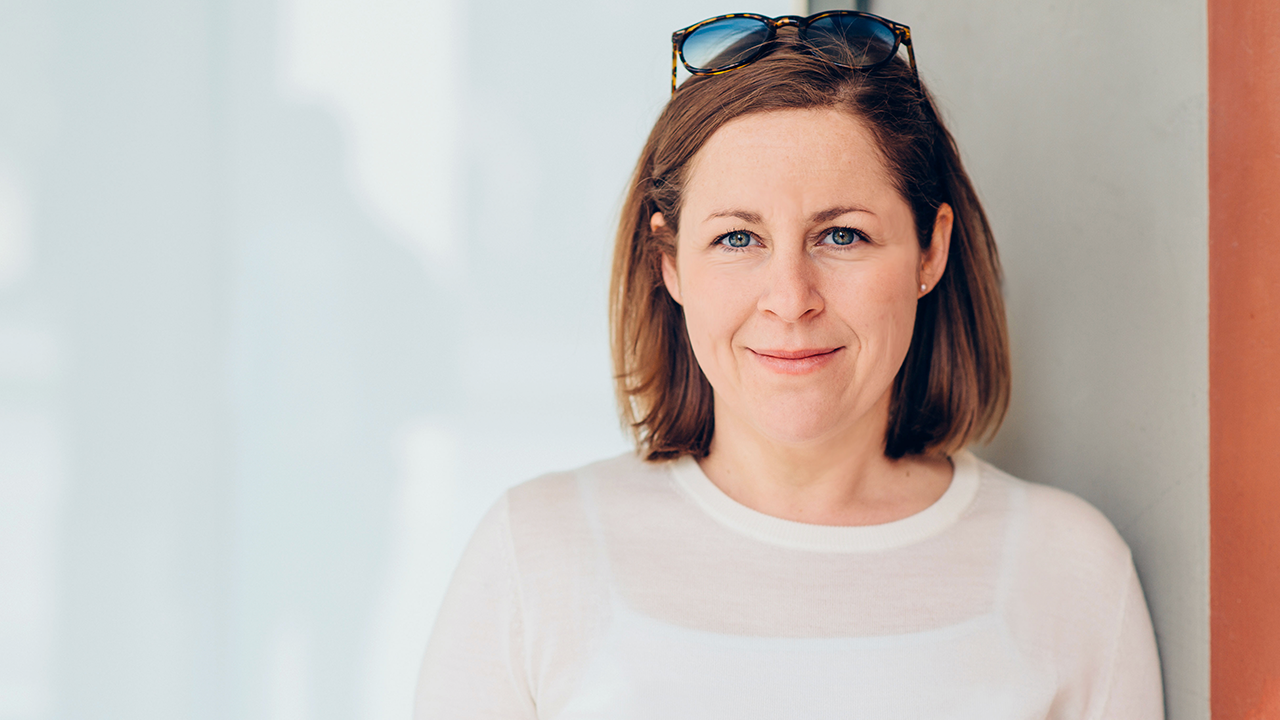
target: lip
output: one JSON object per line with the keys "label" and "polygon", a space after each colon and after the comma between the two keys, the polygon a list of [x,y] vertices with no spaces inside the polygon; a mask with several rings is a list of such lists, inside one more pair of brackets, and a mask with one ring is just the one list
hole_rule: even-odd
{"label": "lip", "polygon": [[786,349],[756,349],[748,348],[760,363],[768,369],[782,374],[799,375],[814,372],[830,364],[844,347],[825,348]]}

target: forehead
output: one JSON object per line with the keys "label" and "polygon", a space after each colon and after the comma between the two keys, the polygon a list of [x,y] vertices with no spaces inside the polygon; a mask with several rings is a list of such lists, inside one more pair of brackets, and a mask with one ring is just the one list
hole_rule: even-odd
{"label": "forehead", "polygon": [[708,202],[801,202],[805,204],[858,200],[866,202],[898,195],[888,176],[882,154],[866,124],[846,112],[832,108],[769,111],[738,117],[716,130],[691,161],[685,192],[686,208]]}

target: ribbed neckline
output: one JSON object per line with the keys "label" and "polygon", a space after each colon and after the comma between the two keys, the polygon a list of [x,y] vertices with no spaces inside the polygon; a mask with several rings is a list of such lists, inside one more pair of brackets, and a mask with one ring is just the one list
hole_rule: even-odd
{"label": "ribbed neckline", "polygon": [[794,549],[818,552],[866,552],[881,551],[916,543],[938,534],[952,526],[970,506],[980,486],[978,460],[968,450],[952,455],[953,475],[950,485],[940,498],[924,510],[902,519],[884,524],[863,526],[832,526],[803,523],[770,516],[745,506],[732,499],[709,480],[691,455],[672,462],[670,468],[676,482],[700,507],[719,523],[763,542]]}

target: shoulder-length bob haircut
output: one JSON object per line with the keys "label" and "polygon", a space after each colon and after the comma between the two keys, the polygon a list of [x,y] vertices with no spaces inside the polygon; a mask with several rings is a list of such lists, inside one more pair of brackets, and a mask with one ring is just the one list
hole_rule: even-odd
{"label": "shoulder-length bob haircut", "polygon": [[[681,204],[691,160],[721,125],[744,115],[785,109],[838,108],[865,124],[875,138],[890,176],[913,212],[920,248],[929,248],[937,209],[945,202],[955,211],[949,255],[940,284],[919,300],[910,348],[894,382],[884,447],[886,456],[951,453],[998,430],[1009,403],[1010,365],[999,261],[989,224],[951,136],[938,115],[931,97],[900,58],[867,71],[846,70],[804,51],[793,38],[779,37],[775,50],[750,65],[718,75],[691,77],[672,96],[647,139],[626,195],[614,250],[609,307],[616,390],[623,422],[630,428],[642,456],[649,461],[708,454],[714,430],[713,392],[692,351],[681,306],[670,297],[661,279],[662,255],[674,255]],[[655,212],[662,212],[668,230],[654,234],[649,221]]]}

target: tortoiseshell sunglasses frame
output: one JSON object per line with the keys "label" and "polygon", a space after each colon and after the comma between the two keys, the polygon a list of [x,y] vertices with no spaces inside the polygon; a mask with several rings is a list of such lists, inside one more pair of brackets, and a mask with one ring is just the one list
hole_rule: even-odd
{"label": "tortoiseshell sunglasses frame", "polygon": [[[893,32],[895,39],[894,47],[884,60],[866,66],[849,66],[832,61],[836,65],[853,69],[870,69],[890,61],[902,46],[907,47],[911,71],[918,77],[909,27],[874,14],[857,11],[836,10],[818,13],[806,17],[787,15],[774,18],[753,13],[737,13],[715,16],[674,32],[672,36],[672,94],[676,92],[677,60],[693,75],[716,75],[740,68],[753,62],[766,53],[770,44],[776,39],[778,28],[786,26],[795,27],[802,40],[805,36],[805,31],[809,25],[820,19],[833,16],[851,16],[864,18],[881,23]],[[733,18],[749,18],[761,21],[768,27],[769,33],[756,52],[744,60],[724,66],[708,69],[695,69],[685,60],[683,52],[684,41],[697,30],[710,23]]]}

